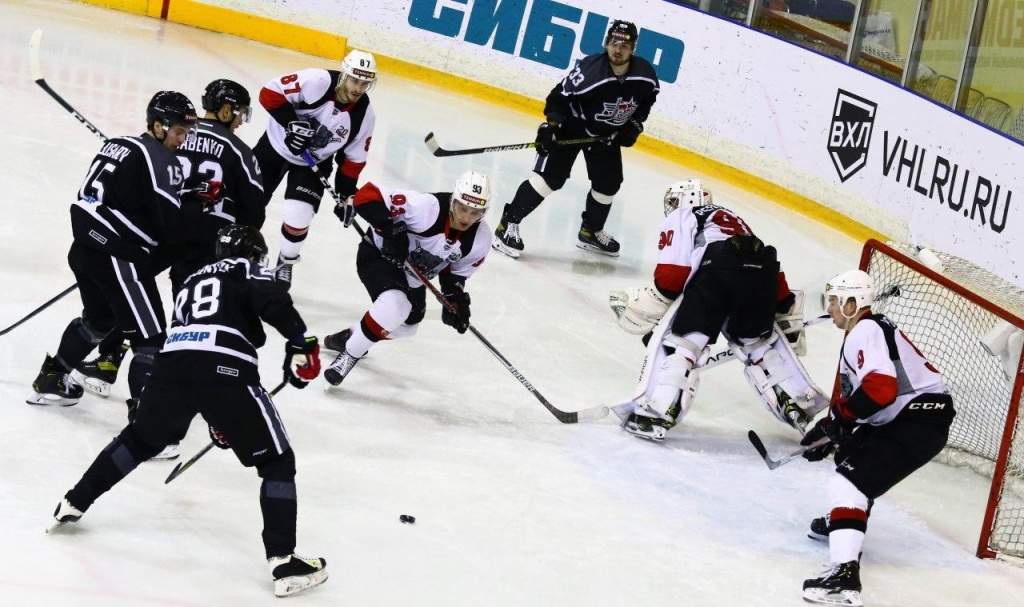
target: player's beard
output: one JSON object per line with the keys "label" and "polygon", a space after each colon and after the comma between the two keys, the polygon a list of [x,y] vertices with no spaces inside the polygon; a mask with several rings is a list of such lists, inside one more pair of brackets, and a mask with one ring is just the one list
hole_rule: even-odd
{"label": "player's beard", "polygon": [[612,64],[617,67],[620,67],[628,65],[632,57],[632,54],[626,57],[624,53],[616,53],[614,52],[609,55],[609,59]]}

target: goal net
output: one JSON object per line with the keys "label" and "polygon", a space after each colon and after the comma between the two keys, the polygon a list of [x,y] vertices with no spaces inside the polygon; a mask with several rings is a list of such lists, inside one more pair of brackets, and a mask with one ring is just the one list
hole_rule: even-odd
{"label": "goal net", "polygon": [[946,448],[938,460],[957,465],[967,465],[993,478],[977,552],[978,557],[1024,558],[1024,432],[1017,431],[1023,422],[1018,413],[1024,379],[1024,365],[1020,345],[1024,338],[1024,291],[963,259],[941,253],[921,258],[915,246],[870,240],[864,246],[860,267],[875,279],[877,293],[898,288],[899,295],[876,301],[872,310],[890,317],[941,372],[953,397],[956,413]]}

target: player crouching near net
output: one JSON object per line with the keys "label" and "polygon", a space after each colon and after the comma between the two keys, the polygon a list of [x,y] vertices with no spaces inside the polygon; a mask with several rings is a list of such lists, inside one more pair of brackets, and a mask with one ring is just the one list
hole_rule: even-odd
{"label": "player crouching near net", "polygon": [[[339,385],[368,350],[379,341],[413,336],[425,314],[426,287],[406,266],[406,261],[417,269],[428,281],[437,275],[442,294],[459,312],[442,309],[442,321],[462,334],[469,328],[470,298],[464,289],[466,280],[471,277],[484,261],[490,249],[489,228],[483,218],[492,201],[491,182],[485,174],[469,171],[459,177],[451,193],[424,193],[412,190],[385,188],[368,182],[352,198],[355,212],[371,224],[370,241],[360,241],[356,259],[357,273],[374,303],[361,319],[348,328],[325,338],[323,347],[340,353],[323,375],[332,386]],[[351,220],[345,208],[340,206],[335,210],[344,223]]]}
{"label": "player crouching near net", "polygon": [[712,203],[712,194],[695,178],[672,183],[663,200],[666,217],[660,227],[658,262],[652,283],[643,289],[611,292],[610,303],[619,316],[618,325],[629,333],[647,336],[648,351],[641,377],[631,401],[633,410],[624,415],[624,430],[641,438],[659,441],[688,412],[699,385],[700,367],[709,359],[710,346],[722,332],[735,353],[746,363],[745,375],[767,409],[780,420],[803,432],[806,423],[827,405],[827,399],[803,370],[790,339],[802,354],[806,347],[801,331],[788,338],[776,321],[799,326],[802,321],[803,294],[789,287],[777,261],[775,248],[764,244],[737,213]]}
{"label": "player crouching near net", "polygon": [[810,537],[829,541],[830,563],[820,576],[803,582],[803,595],[806,601],[823,604],[861,606],[860,559],[871,503],[937,455],[944,448],[955,411],[941,374],[889,318],[870,309],[876,292],[871,277],[861,270],[851,270],[835,276],[827,283],[822,302],[837,328],[846,331],[839,363],[841,396],[832,403],[827,414],[805,436],[800,444],[809,446],[828,438],[826,443],[808,450],[803,456],[810,461],[821,461],[835,449],[836,472],[828,486],[830,514],[812,521]]}

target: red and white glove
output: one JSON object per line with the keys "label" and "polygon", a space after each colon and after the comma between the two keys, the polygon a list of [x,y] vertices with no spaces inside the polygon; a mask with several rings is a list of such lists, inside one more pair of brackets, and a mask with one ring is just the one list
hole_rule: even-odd
{"label": "red and white glove", "polygon": [[285,345],[286,354],[283,367],[285,378],[292,386],[300,389],[305,388],[308,383],[319,376],[321,368],[318,339],[314,336],[306,337],[300,342],[288,341]]}

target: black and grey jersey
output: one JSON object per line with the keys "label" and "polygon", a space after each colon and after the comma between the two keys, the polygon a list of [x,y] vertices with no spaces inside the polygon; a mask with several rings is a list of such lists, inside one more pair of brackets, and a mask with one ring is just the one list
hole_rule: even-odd
{"label": "black and grey jersey", "polygon": [[260,170],[252,149],[221,123],[212,119],[199,119],[197,127],[175,153],[183,168],[186,189],[204,181],[211,180],[222,182],[224,200],[216,205],[209,214],[221,218],[227,223],[240,223],[257,227],[261,226],[265,217],[264,192]]}
{"label": "black and grey jersey", "polygon": [[620,77],[616,75],[605,52],[584,57],[578,64],[547,96],[544,113],[550,122],[560,123],[571,135],[602,136],[617,132],[630,118],[642,123],[647,119],[660,89],[660,83],[653,67],[646,59],[633,55],[628,72]]}
{"label": "black and grey jersey", "polygon": [[304,335],[306,327],[283,284],[274,280],[274,273],[260,264],[238,258],[220,260],[205,266],[187,278],[176,295],[171,325],[167,339],[157,359],[153,374],[174,381],[193,381],[201,383],[225,383],[242,382],[250,385],[259,383],[257,350],[267,341],[262,323],[266,322],[287,338],[298,338]]}
{"label": "black and grey jersey", "polygon": [[183,237],[184,226],[179,191],[183,183],[183,169],[173,153],[151,136],[146,134],[135,137],[119,137],[108,140],[94,159],[71,207],[72,230],[75,241],[83,245],[131,261],[140,261],[147,258],[158,245],[178,241]]}

